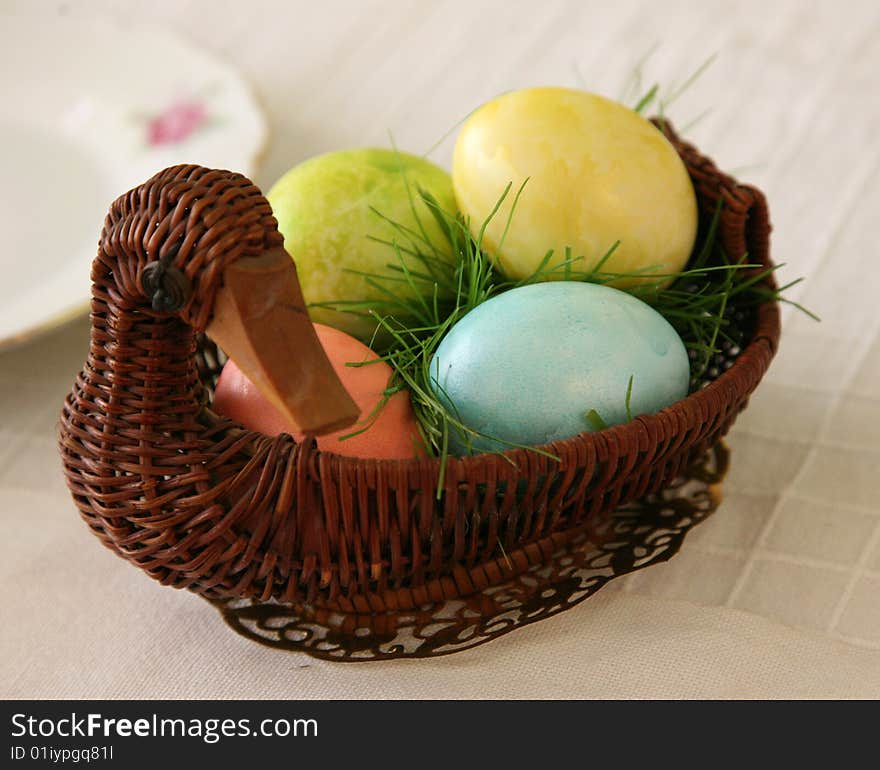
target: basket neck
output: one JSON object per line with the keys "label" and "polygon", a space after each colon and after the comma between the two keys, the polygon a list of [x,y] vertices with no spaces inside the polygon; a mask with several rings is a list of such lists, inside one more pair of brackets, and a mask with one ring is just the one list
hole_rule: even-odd
{"label": "basket neck", "polygon": [[193,330],[176,317],[158,318],[124,302],[105,303],[93,297],[91,340],[85,371],[88,380],[96,391],[93,400],[106,415],[108,422],[121,437],[125,431],[137,432],[149,443],[179,440],[180,433],[199,429],[198,419],[203,391],[195,359],[196,339]]}

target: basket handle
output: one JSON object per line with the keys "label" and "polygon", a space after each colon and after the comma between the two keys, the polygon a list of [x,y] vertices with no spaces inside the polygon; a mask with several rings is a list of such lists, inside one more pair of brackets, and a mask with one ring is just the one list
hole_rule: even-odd
{"label": "basket handle", "polygon": [[[757,263],[768,269],[773,266],[770,256],[770,240],[771,226],[767,202],[763,193],[754,186],[743,184],[718,169],[714,162],[677,134],[668,119],[654,117],[652,121],[673,145],[685,164],[700,202],[700,209],[706,212],[714,212],[720,202],[722,206],[718,232],[721,244],[728,256],[736,260],[747,255],[749,263]],[[765,340],[772,356],[778,347],[780,330],[778,302],[765,302],[758,307],[758,330],[753,341]],[[774,272],[768,272],[762,282],[771,293],[777,289]]]}
{"label": "basket handle", "polygon": [[763,192],[750,185],[745,185],[719,170],[713,161],[702,154],[691,144],[680,137],[667,118],[656,117],[651,120],[664,134],[679,154],[686,166],[697,194],[703,203],[705,211],[713,211],[720,201],[723,205],[719,226],[719,234],[723,248],[730,257],[737,259],[748,254],[751,261],[769,265],[769,239],[771,228],[767,203]]}

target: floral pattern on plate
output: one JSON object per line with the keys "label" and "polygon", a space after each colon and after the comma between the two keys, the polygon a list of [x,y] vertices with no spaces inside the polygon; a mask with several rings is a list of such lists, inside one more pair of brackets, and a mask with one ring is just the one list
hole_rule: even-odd
{"label": "floral pattern on plate", "polygon": [[194,133],[202,129],[207,125],[209,116],[205,103],[197,99],[178,99],[156,115],[148,119],[146,129],[146,141],[149,146],[153,147],[162,145],[182,143]]}

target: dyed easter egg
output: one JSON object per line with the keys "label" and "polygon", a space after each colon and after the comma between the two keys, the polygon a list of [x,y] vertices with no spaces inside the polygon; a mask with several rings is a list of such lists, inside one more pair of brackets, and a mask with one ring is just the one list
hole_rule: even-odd
{"label": "dyed easter egg", "polygon": [[[371,414],[380,402],[392,374],[391,366],[382,361],[354,367],[346,364],[374,361],[377,356],[368,347],[344,332],[324,325],[315,324],[317,335],[338,377],[360,409],[360,422],[343,430],[317,437],[317,446],[323,451],[354,457],[389,459],[402,459],[415,457],[420,438],[408,393],[402,390],[392,396],[366,431],[345,439],[341,438],[362,429],[371,419]],[[302,439],[233,361],[229,360],[224,366],[216,387],[213,407],[216,412],[240,423],[250,429],[272,436],[283,432],[292,434],[298,441]]]}
{"label": "dyed easter egg", "polygon": [[[484,232],[483,245],[504,273],[519,280],[533,274],[549,249],[555,250],[550,266],[564,261],[568,246],[572,257],[583,257],[571,267],[579,272],[592,270],[617,240],[621,243],[601,269],[609,273],[646,270],[657,275],[681,271],[692,252],[697,230],[697,206],[694,190],[685,166],[672,145],[653,124],[629,108],[608,99],[579,90],[545,87],[509,92],[483,105],[465,121],[455,145],[452,175],[454,190],[460,211],[468,217],[475,235],[492,211],[509,182],[513,188]],[[528,179],[505,235],[515,191]],[[640,282],[636,277],[617,281],[622,288]]]}
{"label": "dyed easter egg", "polygon": [[[384,289],[406,300],[420,295],[433,297],[434,283],[416,278],[412,287],[401,279],[400,258],[393,247],[379,241],[396,242],[404,249],[411,247],[407,240],[388,220],[426,237],[442,254],[447,238],[417,191],[422,188],[433,196],[444,211],[456,211],[449,173],[423,158],[392,150],[364,148],[333,152],[309,159],[287,172],[271,189],[267,196],[284,238],[285,247],[294,259],[306,303],[338,303],[387,299]],[[368,342],[377,323],[371,318],[324,307],[309,307],[312,320],[339,328]],[[399,254],[413,271],[424,275],[428,272],[424,263],[404,251]],[[432,253],[432,270],[450,270],[445,261]],[[378,285],[366,276],[380,276]]]}
{"label": "dyed easter egg", "polygon": [[[587,414],[594,409],[608,426],[627,422],[627,387],[632,376],[630,414],[654,413],[688,395],[689,362],[685,347],[675,330],[657,311],[631,295],[611,287],[579,282],[557,282],[528,285],[505,292],[476,307],[456,324],[438,346],[430,365],[435,391],[469,428],[497,440],[478,438],[472,443],[475,451],[507,449],[513,444],[540,445],[593,429]],[[464,454],[467,444],[460,436],[454,436],[453,451]]]}

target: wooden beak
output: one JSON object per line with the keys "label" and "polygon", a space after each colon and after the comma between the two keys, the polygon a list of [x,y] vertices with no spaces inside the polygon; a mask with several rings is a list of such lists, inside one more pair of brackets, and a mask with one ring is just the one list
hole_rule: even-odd
{"label": "wooden beak", "polygon": [[333,370],[308,316],[293,261],[284,248],[275,248],[259,256],[240,259],[225,268],[223,285],[217,292],[212,319],[206,331],[209,335],[278,410],[291,421],[291,430],[318,435],[347,427],[359,418],[359,410]]}

